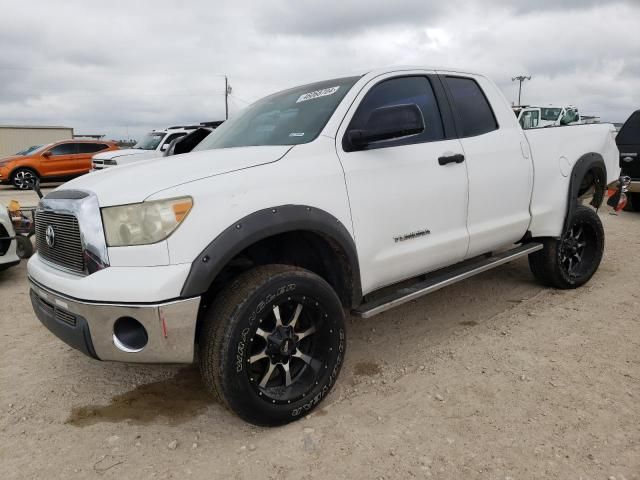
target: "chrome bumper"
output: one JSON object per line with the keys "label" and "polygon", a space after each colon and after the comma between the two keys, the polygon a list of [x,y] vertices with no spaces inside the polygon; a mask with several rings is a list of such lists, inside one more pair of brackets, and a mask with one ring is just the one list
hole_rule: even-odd
{"label": "chrome bumper", "polygon": [[[200,297],[153,304],[118,304],[87,302],[71,298],[48,289],[29,277],[33,307],[36,314],[42,323],[54,334],[73,347],[101,360],[141,363],[192,363],[194,359],[196,322],[200,303]],[[142,349],[127,348],[114,336],[114,325],[121,317],[130,317],[140,322],[146,331],[148,340]]]}

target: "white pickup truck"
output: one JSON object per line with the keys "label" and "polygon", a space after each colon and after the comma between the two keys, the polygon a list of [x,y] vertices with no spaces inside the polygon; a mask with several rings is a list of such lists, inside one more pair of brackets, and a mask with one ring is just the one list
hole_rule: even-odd
{"label": "white pickup truck", "polygon": [[121,149],[97,154],[92,157],[92,171],[100,170],[119,165],[124,165],[152,158],[161,157],[173,141],[186,135],[199,127],[196,126],[188,127],[177,126],[168,128],[164,130],[155,130],[148,133],[130,149]]}
{"label": "white pickup truck", "polygon": [[38,253],[28,263],[33,309],[42,323],[65,342],[95,359],[130,362],[187,363],[198,361],[206,387],[242,419],[266,426],[292,421],[316,407],[335,384],[346,352],[345,314],[369,317],[496,266],[527,255],[533,275],[546,285],[566,289],[584,285],[598,268],[604,249],[604,229],[594,209],[580,203],[581,194],[591,191],[593,207],[600,207],[607,184],[618,178],[618,154],[610,125],[599,124],[523,131],[498,87],[483,75],[464,72],[408,67],[376,70],[289,89],[257,101],[218,129],[176,164],[172,157],[154,160],[153,171],[142,163],[93,173],[62,185],[41,200],[36,220]]}

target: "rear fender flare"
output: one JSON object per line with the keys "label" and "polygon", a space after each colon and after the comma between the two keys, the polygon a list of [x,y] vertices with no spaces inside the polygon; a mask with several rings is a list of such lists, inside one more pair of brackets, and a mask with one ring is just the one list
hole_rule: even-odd
{"label": "rear fender flare", "polygon": [[589,171],[593,171],[596,179],[596,190],[591,205],[596,208],[600,207],[604,198],[607,182],[606,184],[607,174],[606,165],[603,158],[600,154],[594,152],[585,154],[578,159],[573,168],[570,179],[568,191],[568,206],[563,228],[563,232],[565,232],[569,222],[579,204],[578,197],[582,181]]}

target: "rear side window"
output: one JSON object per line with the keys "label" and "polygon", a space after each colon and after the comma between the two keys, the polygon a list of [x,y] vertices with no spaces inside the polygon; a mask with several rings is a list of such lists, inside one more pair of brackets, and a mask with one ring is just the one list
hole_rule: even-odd
{"label": "rear side window", "polygon": [[361,129],[365,128],[368,120],[374,110],[384,107],[413,104],[417,105],[423,115],[425,129],[422,133],[391,141],[368,145],[367,149],[387,147],[436,141],[444,139],[444,132],[440,112],[433,89],[429,80],[425,77],[403,77],[386,80],[374,86],[366,95],[351,121],[348,130]]}
{"label": "rear side window", "polygon": [[473,79],[447,76],[445,80],[452,98],[454,108],[461,132],[459,132],[460,136],[465,137],[475,136],[490,132],[498,128],[497,122],[490,105],[480,87]]}
{"label": "rear side window", "polygon": [[96,143],[82,143],[78,144],[78,153],[93,153],[98,152],[104,150],[108,148],[108,145],[104,144]]}
{"label": "rear side window", "polygon": [[79,145],[75,143],[63,143],[65,144],[60,144],[54,147],[50,151],[53,156],[59,155],[69,155],[78,153],[77,146]]}

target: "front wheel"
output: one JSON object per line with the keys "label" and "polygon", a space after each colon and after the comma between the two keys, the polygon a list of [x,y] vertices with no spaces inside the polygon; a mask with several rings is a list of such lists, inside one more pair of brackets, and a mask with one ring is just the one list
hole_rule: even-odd
{"label": "front wheel", "polygon": [[37,174],[32,170],[25,168],[21,168],[12,173],[11,180],[14,187],[21,190],[27,190],[33,188],[39,178]]}
{"label": "front wheel", "polygon": [[281,425],[295,420],[315,408],[326,396],[335,383],[344,359],[346,344],[344,312],[338,296],[326,281],[309,271],[285,265],[269,265],[255,268],[239,276],[222,292],[206,314],[199,339],[199,361],[204,383],[226,406],[245,420],[258,425]]}
{"label": "front wheel", "polygon": [[593,209],[583,206],[578,206],[575,211],[563,236],[559,239],[550,238],[544,239],[544,248],[529,255],[529,266],[535,277],[543,284],[562,289],[576,288],[586,283],[596,272],[602,259],[604,248],[604,232],[602,224],[597,214]]}

